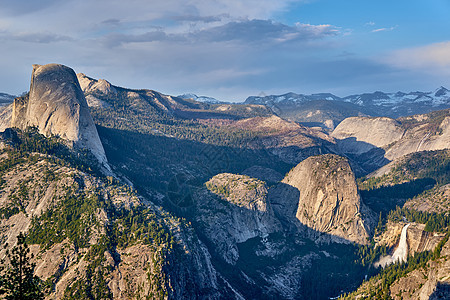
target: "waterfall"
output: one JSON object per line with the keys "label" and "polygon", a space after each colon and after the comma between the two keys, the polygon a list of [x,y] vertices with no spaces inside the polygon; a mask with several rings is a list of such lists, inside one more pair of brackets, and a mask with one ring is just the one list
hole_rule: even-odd
{"label": "waterfall", "polygon": [[399,244],[392,256],[392,260],[394,263],[403,261],[404,263],[407,259],[408,252],[407,239],[407,230],[410,224],[408,224],[403,227],[401,234]]}
{"label": "waterfall", "polygon": [[408,224],[403,227],[400,238],[399,244],[397,248],[394,252],[392,256],[387,256],[380,258],[380,260],[374,264],[376,266],[374,267],[382,266],[383,268],[393,263],[400,262],[406,262],[408,253],[407,236],[407,230],[410,224]]}

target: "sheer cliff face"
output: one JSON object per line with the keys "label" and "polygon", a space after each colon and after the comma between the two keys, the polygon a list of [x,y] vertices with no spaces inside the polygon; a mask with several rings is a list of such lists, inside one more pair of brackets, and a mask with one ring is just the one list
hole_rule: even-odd
{"label": "sheer cliff face", "polygon": [[223,258],[226,262],[234,265],[239,258],[238,243],[242,243],[252,238],[259,237],[266,237],[268,234],[282,230],[279,222],[275,217],[271,206],[268,200],[268,185],[263,181],[243,175],[239,175],[227,173],[215,175],[205,185],[208,190],[202,190],[195,194],[198,213],[197,221],[203,225],[204,229],[204,233],[215,245],[215,249]]}
{"label": "sheer cliff face", "polygon": [[57,64],[42,65],[33,65],[29,96],[15,99],[13,104],[11,122],[11,127],[15,127],[23,129],[29,126],[33,126],[37,127],[40,133],[48,136],[55,135],[70,142],[76,147],[89,149],[102,164],[106,165],[106,157],[95,126],[89,111],[87,103],[76,76],[73,70],[65,66]]}
{"label": "sheer cliff face", "polygon": [[[301,223],[314,230],[320,232],[327,233],[332,241],[343,242],[347,241],[362,244],[366,244],[369,236],[368,232],[369,228],[368,223],[372,223],[370,213],[366,207],[362,204],[358,193],[354,175],[346,159],[338,156],[329,154],[320,156],[311,157],[302,162],[289,172],[289,173],[282,182],[298,189],[300,193],[296,217]],[[369,217],[365,221],[362,216]]]}

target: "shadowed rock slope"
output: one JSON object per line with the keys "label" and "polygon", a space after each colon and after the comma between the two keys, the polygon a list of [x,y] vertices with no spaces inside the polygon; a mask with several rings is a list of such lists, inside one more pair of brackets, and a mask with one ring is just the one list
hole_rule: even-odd
{"label": "shadowed rock slope", "polygon": [[[2,244],[7,243],[12,248],[20,231],[25,233],[36,264],[36,274],[45,282],[47,299],[219,299],[241,298],[229,286],[211,264],[210,255],[204,245],[199,241],[192,228],[186,221],[173,217],[137,194],[134,190],[112,178],[98,177],[73,167],[72,161],[36,152],[46,144],[39,145],[39,139],[24,140],[20,132],[13,140],[4,134],[0,134],[0,177],[2,183],[0,187],[0,237]],[[23,151],[26,143],[37,150]],[[4,258],[5,250],[0,250],[0,258]]]}

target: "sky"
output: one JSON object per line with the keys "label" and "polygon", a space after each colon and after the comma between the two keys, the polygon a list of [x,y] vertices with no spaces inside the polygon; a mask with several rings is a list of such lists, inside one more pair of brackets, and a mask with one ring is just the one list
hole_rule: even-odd
{"label": "sky", "polygon": [[209,96],[226,101],[244,101],[248,96],[264,94],[281,94],[293,92],[306,94],[328,92],[341,96],[381,90],[387,92],[432,91],[441,86],[450,87],[450,0],[248,0],[244,1],[236,0],[64,0],[0,0],[0,92],[17,95],[29,89],[32,64],[61,63],[93,78],[101,78],[121,87],[155,90],[170,95],[189,93]]}

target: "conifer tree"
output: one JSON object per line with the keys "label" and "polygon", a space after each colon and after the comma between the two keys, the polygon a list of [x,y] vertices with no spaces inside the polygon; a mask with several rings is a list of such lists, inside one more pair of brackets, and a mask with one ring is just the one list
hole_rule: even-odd
{"label": "conifer tree", "polygon": [[30,251],[25,241],[25,235],[19,232],[17,245],[10,250],[6,250],[6,257],[1,260],[0,271],[0,293],[6,300],[37,300],[44,299],[44,295],[40,288],[40,279],[34,275],[35,264],[30,262],[30,258],[33,258],[33,255],[29,256]]}

